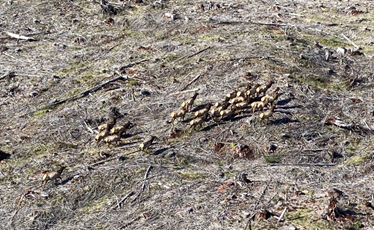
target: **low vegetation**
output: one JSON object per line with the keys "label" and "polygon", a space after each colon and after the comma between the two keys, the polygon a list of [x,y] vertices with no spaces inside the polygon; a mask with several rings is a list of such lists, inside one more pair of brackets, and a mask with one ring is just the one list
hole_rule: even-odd
{"label": "low vegetation", "polygon": [[104,1],[62,0],[36,1],[14,0],[0,3],[1,52],[0,62],[0,159],[1,229],[352,229],[369,228],[374,225],[372,192],[374,108],[373,79],[373,4],[369,1],[277,1],[230,1],[174,1],[122,0]]}

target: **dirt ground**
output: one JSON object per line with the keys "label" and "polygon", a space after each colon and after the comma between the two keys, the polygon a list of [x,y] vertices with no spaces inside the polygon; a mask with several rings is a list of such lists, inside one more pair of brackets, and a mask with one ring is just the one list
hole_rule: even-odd
{"label": "dirt ground", "polygon": [[[0,2],[0,229],[371,229],[374,224],[373,188],[374,114],[373,70],[374,40],[374,1],[236,1],[148,1],[144,0],[120,1],[55,0],[41,1],[11,0]],[[274,110],[269,119],[261,119],[260,114],[269,110],[270,104],[262,111],[241,110],[221,119],[206,118],[200,126],[189,128],[195,112],[212,103],[223,101],[226,95],[236,90],[243,90],[249,84],[265,84],[273,79],[268,94],[279,88]],[[117,124],[132,123],[118,142],[107,143],[95,141],[99,125],[108,121],[110,114],[115,114]],[[170,113],[179,109],[182,102],[195,93],[200,93],[184,119],[176,119],[172,126]],[[139,146],[151,135],[157,137],[150,147],[140,151]],[[59,178],[48,180],[48,172],[56,172],[62,165],[66,167]],[[257,95],[251,101],[259,101],[263,95]]]}

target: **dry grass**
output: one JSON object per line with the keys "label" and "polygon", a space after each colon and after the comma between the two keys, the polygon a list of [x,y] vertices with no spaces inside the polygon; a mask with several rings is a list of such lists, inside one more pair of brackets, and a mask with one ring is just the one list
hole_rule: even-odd
{"label": "dry grass", "polygon": [[[14,71],[0,79],[0,159],[1,229],[167,229],[285,229],[355,229],[373,226],[372,190],[374,109],[373,98],[373,3],[369,1],[329,1],[309,2],[280,1],[274,5],[273,1],[219,2],[167,1],[110,1],[117,13],[111,14],[92,1],[75,0],[29,1],[20,0],[0,5],[0,28],[4,31],[31,37],[37,41],[13,39],[3,32],[1,36],[0,74]],[[220,100],[235,88],[245,86],[248,82],[264,84],[270,77],[276,81],[270,90],[280,87],[280,94],[273,117],[268,121],[260,121],[257,113],[243,112],[220,122],[206,121],[200,129],[171,134],[170,113],[178,108],[182,101],[193,95],[193,89],[200,89],[193,111]],[[95,145],[94,133],[114,106],[120,111],[119,123],[131,122],[136,125],[128,130],[119,145]],[[47,105],[71,97],[110,79],[117,77],[119,73],[128,76],[129,80],[118,80],[67,102],[52,106]],[[42,171],[57,170],[62,164],[67,166],[60,181],[42,186]],[[361,48],[362,55],[338,56],[336,47],[355,48],[342,34]],[[139,144],[151,134],[159,137],[149,151],[138,151]],[[175,128],[184,131],[193,117],[189,112],[184,122],[176,121]],[[325,48],[333,51],[331,60],[325,61]],[[200,74],[199,78],[188,86],[185,93],[179,91]],[[286,207],[282,222],[277,219]],[[313,42],[319,42],[324,48],[317,48]],[[243,173],[247,174],[248,182],[242,180]],[[126,68],[120,68],[132,63],[136,64]],[[348,6],[357,6],[353,12]],[[338,202],[331,202],[333,196]]]}

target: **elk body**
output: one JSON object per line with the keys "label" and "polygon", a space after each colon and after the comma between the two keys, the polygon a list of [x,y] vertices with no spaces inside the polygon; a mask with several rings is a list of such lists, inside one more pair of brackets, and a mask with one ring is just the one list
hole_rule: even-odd
{"label": "elk body", "polygon": [[262,120],[266,119],[268,120],[272,115],[274,111],[275,106],[273,104],[270,109],[270,110],[267,111],[260,114],[260,119]]}
{"label": "elk body", "polygon": [[267,99],[264,101],[259,101],[253,102],[251,103],[252,111],[253,112],[255,112],[257,109],[262,110],[263,110],[264,107],[268,104],[268,100]]}
{"label": "elk body", "polygon": [[257,97],[258,96],[260,96],[262,94],[266,94],[266,91],[271,87],[274,82],[273,80],[269,80],[265,85],[262,85],[256,88]]}
{"label": "elk body", "polygon": [[151,146],[153,142],[156,137],[154,136],[150,136],[142,142],[139,146],[139,148],[142,152],[143,151],[147,149]]}
{"label": "elk body", "polygon": [[233,92],[227,94],[225,98],[225,101],[228,101],[233,98],[237,96],[235,95],[237,95],[238,91],[236,88]]}
{"label": "elk body", "polygon": [[197,111],[194,113],[195,117],[195,118],[200,117],[206,117],[207,113],[208,114],[211,107],[212,106],[211,103],[209,103],[205,106],[206,107],[202,109],[198,111]]}
{"label": "elk body", "polygon": [[278,97],[278,94],[279,88],[278,86],[273,93],[269,94],[266,95],[261,98],[261,101],[265,101],[267,98],[268,102],[268,103],[272,104]]}
{"label": "elk body", "polygon": [[194,130],[196,126],[200,126],[201,129],[202,125],[205,121],[206,117],[196,117],[196,118],[190,121],[190,125],[189,129],[190,129],[194,128]]}
{"label": "elk body", "polygon": [[98,129],[100,132],[105,130],[109,130],[115,125],[116,121],[116,119],[114,115],[112,114],[110,114],[109,119],[109,121],[101,124],[101,125],[98,126]]}
{"label": "elk body", "polygon": [[131,125],[131,121],[130,123],[129,121],[122,125],[116,126],[115,126],[111,128],[109,133],[110,135],[114,135],[115,134],[121,136],[124,132],[125,134],[126,129],[128,129]]}
{"label": "elk body", "polygon": [[261,85],[257,84],[251,88],[247,90],[245,94],[247,98],[252,98],[256,96],[256,92],[257,88]]}
{"label": "elk body", "polygon": [[227,110],[222,110],[220,113],[221,119],[224,119],[233,115],[235,113],[231,110],[233,109],[225,109]]}
{"label": "elk body", "polygon": [[187,112],[183,106],[182,108],[176,111],[173,111],[170,115],[172,118],[171,122],[174,124],[174,120],[178,118],[182,118],[183,121],[185,116],[185,115]]}
{"label": "elk body", "polygon": [[240,97],[236,97],[230,100],[229,102],[232,104],[240,103],[241,102],[246,101],[246,98],[241,96]]}
{"label": "elk body", "polygon": [[121,139],[121,137],[117,135],[111,135],[109,136],[108,136],[104,138],[104,142],[108,144],[113,143],[119,144],[118,143]]}
{"label": "elk body", "polygon": [[184,109],[185,111],[189,111],[193,105],[195,100],[198,95],[198,94],[196,91],[195,94],[190,98],[183,102],[182,101],[181,108]]}
{"label": "elk body", "polygon": [[249,104],[248,102],[244,101],[233,105],[233,108],[234,110],[239,109],[239,110],[248,108]]}
{"label": "elk body", "polygon": [[109,133],[109,130],[107,129],[105,129],[103,130],[95,136],[95,141],[96,139],[97,144],[99,144],[99,142],[105,138]]}

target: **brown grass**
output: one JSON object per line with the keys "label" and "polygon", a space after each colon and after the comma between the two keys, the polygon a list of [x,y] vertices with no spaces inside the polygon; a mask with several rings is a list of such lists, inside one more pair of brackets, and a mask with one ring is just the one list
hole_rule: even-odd
{"label": "brown grass", "polygon": [[[369,1],[322,1],[318,3],[282,1],[275,5],[273,1],[232,2],[202,2],[180,1],[142,1],[111,1],[116,13],[103,10],[97,2],[79,0],[26,1],[20,0],[1,4],[1,30],[34,38],[36,41],[18,40],[1,33],[1,76],[8,71],[15,71],[0,80],[0,159],[1,229],[245,229],[277,229],[294,227],[298,229],[355,229],[373,226],[372,190],[373,152],[373,59],[372,36],[373,4]],[[280,87],[276,108],[270,121],[260,121],[257,113],[245,111],[222,121],[209,120],[199,129],[171,135],[170,113],[178,108],[182,101],[193,95],[193,91],[179,92],[198,75],[202,75],[185,90],[200,89],[193,111],[223,99],[227,93],[250,82],[263,84],[270,79],[276,80],[270,91]],[[94,138],[98,125],[104,121],[113,106],[120,112],[119,124],[129,121],[135,124],[123,137],[118,145],[96,145]],[[46,105],[80,93],[96,85],[118,76],[119,73],[130,78],[113,82],[99,89],[55,106]],[[337,47],[355,48],[342,34],[359,46],[363,54],[340,57],[334,51],[331,60],[325,61],[325,49],[335,51]],[[67,166],[60,181],[41,187],[43,171],[58,169],[62,164]],[[150,134],[158,137],[151,149],[144,152],[137,151],[139,144]],[[193,116],[190,112],[183,122],[175,121],[176,129],[185,130]],[[326,123],[338,118],[344,123]],[[286,207],[282,222],[277,219]],[[245,172],[250,182],[240,179]],[[315,41],[324,47],[316,48]],[[132,63],[136,64],[126,68],[120,68]],[[357,6],[353,12],[348,6]],[[164,13],[174,14],[174,19]],[[339,196],[334,189],[343,192]]]}

